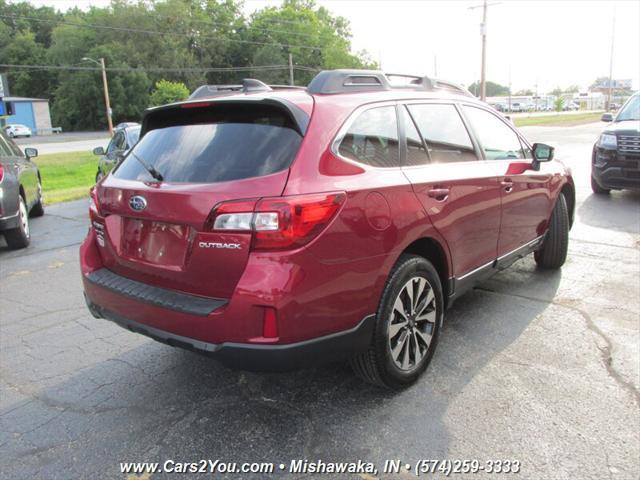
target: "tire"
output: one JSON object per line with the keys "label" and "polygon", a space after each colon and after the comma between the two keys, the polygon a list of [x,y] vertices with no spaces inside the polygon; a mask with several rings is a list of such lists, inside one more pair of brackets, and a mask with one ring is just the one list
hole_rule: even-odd
{"label": "tire", "polygon": [[564,195],[560,193],[552,214],[548,231],[545,239],[542,245],[534,254],[535,261],[539,267],[546,269],[558,269],[564,264],[567,256],[568,246],[569,220],[567,204]]}
{"label": "tire", "polygon": [[38,193],[38,200],[36,204],[32,208],[30,214],[31,217],[40,217],[44,215],[44,208],[42,196],[42,190],[40,178],[38,178],[38,183],[37,187]]}
{"label": "tire", "polygon": [[10,249],[19,249],[27,247],[30,243],[30,234],[28,214],[26,204],[22,196],[19,196],[19,226],[13,229],[5,231],[4,234],[6,241]]}
{"label": "tire", "polygon": [[611,191],[612,190],[601,187],[594,178],[595,177],[591,176],[591,186],[593,193],[601,195],[608,195]]}
{"label": "tire", "polygon": [[[429,261],[417,255],[402,255],[392,270],[385,284],[377,312],[372,340],[367,350],[352,357],[350,363],[355,373],[367,382],[392,389],[399,389],[407,387],[416,381],[428,366],[436,348],[444,310],[442,286],[437,271]],[[409,288],[413,292],[414,302],[409,301]],[[397,306],[403,310],[401,313]]]}

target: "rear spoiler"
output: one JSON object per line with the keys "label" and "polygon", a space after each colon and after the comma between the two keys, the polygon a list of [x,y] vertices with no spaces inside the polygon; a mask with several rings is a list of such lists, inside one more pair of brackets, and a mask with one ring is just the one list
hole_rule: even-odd
{"label": "rear spoiler", "polygon": [[228,98],[212,98],[197,100],[185,101],[147,109],[143,115],[140,137],[144,136],[148,131],[159,127],[156,125],[162,123],[162,118],[166,115],[183,109],[196,108],[205,108],[209,106],[224,104],[230,106],[234,104],[244,106],[251,104],[274,107],[287,114],[299,133],[304,136],[306,133],[309,122],[309,115],[303,110],[292,102],[283,98],[271,97],[267,98],[253,97],[234,97]]}

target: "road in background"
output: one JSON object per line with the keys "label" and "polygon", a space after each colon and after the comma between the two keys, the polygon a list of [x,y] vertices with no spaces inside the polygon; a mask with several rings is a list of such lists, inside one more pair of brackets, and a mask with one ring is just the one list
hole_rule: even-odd
{"label": "road in background", "polygon": [[[531,139],[556,145],[556,155],[572,167],[577,185],[576,223],[572,229],[568,262],[559,272],[539,271],[531,257],[521,260],[460,299],[448,313],[437,350],[429,370],[414,387],[401,392],[385,391],[358,381],[344,364],[286,374],[255,374],[227,369],[207,358],[160,344],[89,315],[83,301],[77,250],[88,227],[87,200],[55,205],[32,223],[33,245],[27,250],[9,252],[0,244],[0,465],[0,478],[106,478],[121,479],[119,461],[209,460],[287,462],[293,459],[382,462],[394,459],[412,463],[420,459],[508,459],[521,461],[520,479],[636,479],[640,476],[639,373],[640,250],[640,193],[614,192],[609,196],[594,196],[589,189],[589,165],[592,145],[602,124],[571,127],[531,127],[522,129]],[[479,473],[472,478],[497,478]],[[383,478],[414,478],[406,474]]]}
{"label": "road in background", "polygon": [[85,151],[90,152],[96,147],[101,146],[106,148],[109,141],[109,137],[108,132],[72,132],[70,133],[65,133],[42,136],[38,136],[27,138],[18,138],[13,140],[23,149],[27,147],[37,148],[40,155],[55,153],[61,153],[87,150]]}

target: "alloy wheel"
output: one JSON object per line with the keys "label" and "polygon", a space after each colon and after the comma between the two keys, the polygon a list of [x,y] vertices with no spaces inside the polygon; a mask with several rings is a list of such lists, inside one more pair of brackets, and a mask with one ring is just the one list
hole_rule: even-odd
{"label": "alloy wheel", "polygon": [[392,359],[396,367],[405,372],[411,372],[419,366],[426,355],[433,338],[437,316],[437,306],[435,296],[432,287],[425,278],[416,276],[411,278],[401,289],[395,301],[388,326],[388,342]]}
{"label": "alloy wheel", "polygon": [[27,238],[30,236],[29,224],[27,208],[24,200],[20,196],[19,207],[19,214],[21,225],[22,230]]}

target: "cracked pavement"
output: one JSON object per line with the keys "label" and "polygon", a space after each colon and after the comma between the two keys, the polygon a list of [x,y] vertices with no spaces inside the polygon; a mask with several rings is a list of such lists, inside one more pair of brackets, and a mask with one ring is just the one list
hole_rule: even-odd
{"label": "cracked pavement", "polygon": [[[572,166],[577,185],[576,223],[572,229],[568,262],[559,272],[538,271],[530,256],[490,279],[462,298],[449,311],[431,368],[415,386],[397,394],[361,383],[344,364],[286,374],[257,374],[230,370],[205,357],[166,346],[90,316],[83,301],[76,249],[87,231],[87,202],[83,200],[49,207],[44,217],[32,220],[33,244],[28,250],[10,251],[0,242],[0,479],[32,478],[127,478],[119,472],[119,462],[215,459],[242,462],[286,462],[300,458],[334,461],[370,460],[381,467],[386,459],[413,462],[422,459],[518,459],[522,465],[519,479],[637,479],[640,475],[640,193],[615,192],[609,197],[595,197],[588,188],[590,151],[601,124],[565,128],[533,127],[522,129],[532,141],[544,141],[557,147],[557,156]],[[382,478],[411,478],[409,474],[394,476],[378,475]]]}

